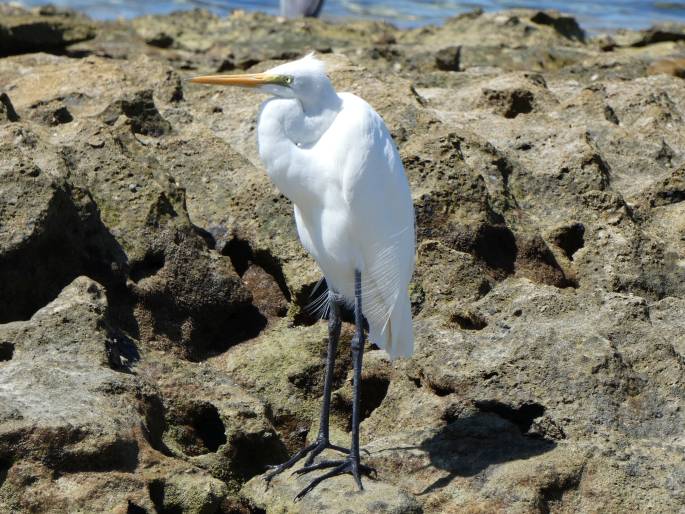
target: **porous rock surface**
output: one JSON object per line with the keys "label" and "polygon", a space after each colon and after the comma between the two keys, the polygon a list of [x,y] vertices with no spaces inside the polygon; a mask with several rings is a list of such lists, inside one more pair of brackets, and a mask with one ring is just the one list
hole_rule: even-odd
{"label": "porous rock surface", "polygon": [[[50,8],[32,11],[2,4],[0,26],[0,512],[232,513],[317,512],[459,513],[466,512],[678,512],[685,503],[685,81],[685,28],[673,25],[589,37],[573,19],[560,13],[524,10],[460,15],[441,26],[401,31],[384,23],[281,19],[239,12],[223,19],[202,11],[103,23]],[[267,488],[262,476],[268,465],[281,462],[317,434],[327,324],[308,308],[320,273],[297,241],[289,203],[269,182],[256,155],[255,124],[260,98],[245,91],[196,86],[183,81],[193,74],[264,69],[312,50],[319,52],[337,89],[360,93],[384,117],[398,145],[411,184],[417,223],[417,268],[410,290],[415,318],[416,354],[394,363],[370,343],[364,361],[361,436],[365,462],[377,470],[360,493],[348,475],[327,481],[298,503],[292,499],[308,480],[284,474]],[[332,431],[334,442],[347,445],[351,404],[349,325],[345,323],[334,380]]]}

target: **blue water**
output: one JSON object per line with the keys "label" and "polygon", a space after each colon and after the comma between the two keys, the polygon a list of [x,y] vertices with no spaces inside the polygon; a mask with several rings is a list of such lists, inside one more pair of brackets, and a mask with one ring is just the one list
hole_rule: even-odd
{"label": "blue water", "polygon": [[[555,9],[573,14],[585,29],[591,33],[614,30],[618,28],[646,28],[655,23],[673,21],[685,23],[685,0],[659,1],[635,0],[605,0],[601,2],[580,0],[554,1],[530,1],[494,0],[461,2],[453,0],[326,0],[321,17],[332,19],[347,18],[358,18],[384,20],[401,27],[412,27],[431,23],[438,24],[448,17],[480,7],[486,11],[491,11],[519,7]],[[84,12],[96,19],[113,19],[119,17],[129,18],[146,14],[164,14],[176,10],[202,7],[224,16],[236,9],[257,10],[278,15],[278,0],[55,0],[51,0],[53,4],[64,7],[70,7]],[[37,6],[47,2],[39,0],[21,0],[22,5]]]}

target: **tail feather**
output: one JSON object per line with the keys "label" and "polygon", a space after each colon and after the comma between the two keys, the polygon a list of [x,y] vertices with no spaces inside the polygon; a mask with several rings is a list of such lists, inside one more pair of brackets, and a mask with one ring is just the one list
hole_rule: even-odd
{"label": "tail feather", "polygon": [[414,345],[411,306],[408,296],[404,296],[398,299],[391,313],[390,317],[383,327],[374,323],[370,324],[370,338],[373,343],[382,348],[387,352],[392,360],[401,357],[410,357],[413,353]]}

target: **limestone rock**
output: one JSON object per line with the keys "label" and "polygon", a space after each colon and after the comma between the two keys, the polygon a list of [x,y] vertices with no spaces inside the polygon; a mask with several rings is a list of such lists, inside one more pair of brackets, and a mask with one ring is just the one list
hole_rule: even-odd
{"label": "limestone rock", "polygon": [[[573,18],[549,10],[471,11],[439,26],[405,30],[369,21],[287,20],[238,11],[224,19],[201,10],[101,23],[46,7],[31,11],[0,3],[0,84],[0,510],[4,512],[412,512],[676,512],[684,504],[683,431],[685,296],[685,90],[677,67],[683,58],[682,27],[673,25],[588,38]],[[417,263],[410,290],[416,340],[415,356],[393,362],[369,340],[362,375],[361,428],[362,460],[377,469],[360,494],[348,475],[323,483],[300,502],[292,501],[308,480],[283,474],[266,490],[262,473],[316,437],[327,342],[318,267],[297,241],[290,202],[271,185],[257,154],[255,126],[261,98],[239,89],[202,87],[183,80],[191,75],[234,70],[260,71],[313,50],[325,61],[336,89],[360,94],[383,116],[398,146],[412,190],[417,224]],[[334,443],[348,446],[351,408],[350,315],[346,310],[333,381],[331,436]]]}

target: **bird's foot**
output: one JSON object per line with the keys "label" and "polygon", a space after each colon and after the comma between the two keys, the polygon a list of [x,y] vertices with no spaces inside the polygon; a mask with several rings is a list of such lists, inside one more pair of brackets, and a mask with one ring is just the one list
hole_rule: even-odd
{"label": "bird's foot", "polygon": [[264,478],[267,483],[267,487],[272,479],[277,475],[290,468],[297,462],[307,455],[307,458],[304,463],[304,468],[311,466],[314,461],[315,457],[327,449],[331,449],[343,453],[349,454],[349,449],[332,444],[327,437],[319,436],[315,442],[299,451],[287,461],[279,465],[271,466],[269,471]]}
{"label": "bird's foot", "polygon": [[325,460],[315,464],[307,465],[300,469],[294,471],[293,474],[302,475],[320,469],[333,468],[332,470],[319,476],[311,481],[310,484],[298,493],[295,498],[296,501],[301,499],[323,481],[329,478],[340,475],[349,473],[353,476],[360,491],[364,490],[361,480],[361,475],[363,474],[376,476],[376,470],[369,466],[360,463],[358,457],[349,455],[345,460]]}

